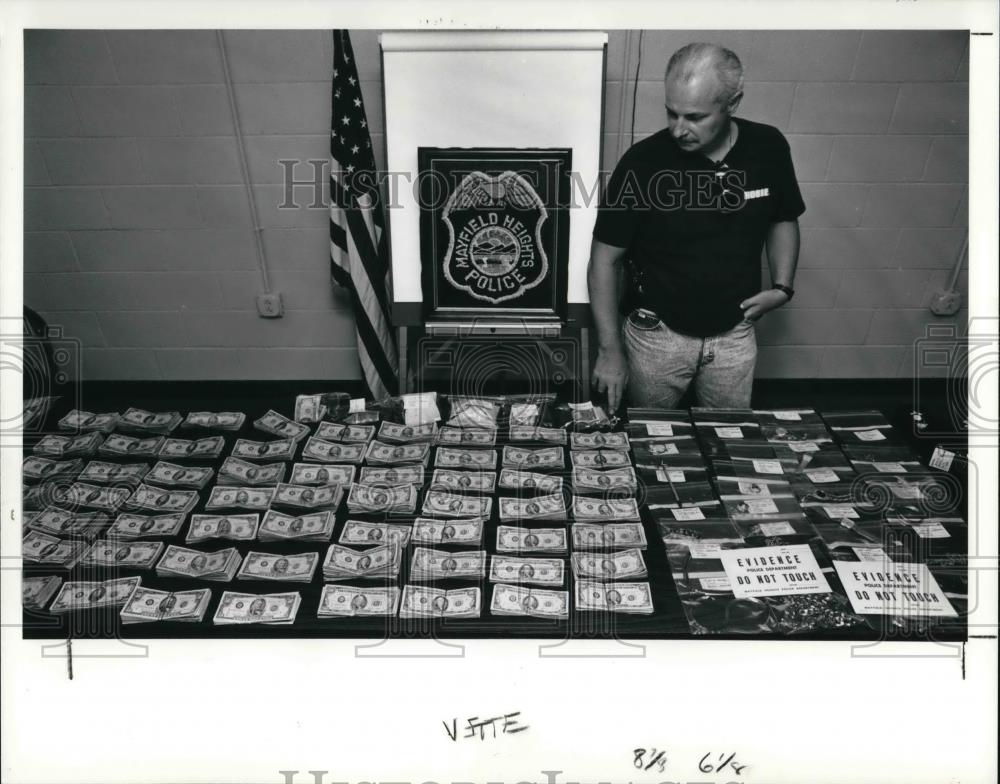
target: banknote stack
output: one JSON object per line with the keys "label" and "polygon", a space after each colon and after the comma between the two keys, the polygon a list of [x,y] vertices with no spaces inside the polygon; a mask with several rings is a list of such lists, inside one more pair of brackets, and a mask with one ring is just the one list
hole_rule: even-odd
{"label": "banknote stack", "polygon": [[582,496],[574,496],[572,500],[573,519],[580,521],[640,521],[638,504],[635,498],[616,499],[612,498],[607,499]]}
{"label": "banknote stack", "polygon": [[314,574],[319,558],[318,552],[312,552],[290,555],[279,555],[250,551],[246,556],[237,574],[237,579],[248,580],[310,583]]}
{"label": "banknote stack", "polygon": [[539,469],[560,469],[565,466],[563,448],[559,447],[530,448],[513,446],[505,446],[502,455],[502,463],[503,467],[532,471]]}
{"label": "banknote stack", "polygon": [[130,577],[107,580],[102,582],[68,582],[64,584],[49,608],[49,612],[58,614],[100,609],[110,607],[122,607],[132,594],[141,584],[141,577]]}
{"label": "banknote stack", "polygon": [[637,580],[646,578],[648,574],[646,565],[640,549],[628,549],[611,552],[595,553],[575,552],[571,557],[571,565],[574,577],[578,580],[600,581],[623,580]]}
{"label": "banknote stack", "polygon": [[439,447],[435,456],[435,467],[455,469],[475,469],[481,471],[488,471],[494,469],[497,463],[497,454],[495,450],[489,449],[475,449],[444,447]]}
{"label": "banknote stack", "polygon": [[[353,465],[346,465],[303,463],[294,463],[289,483],[295,485],[322,485],[337,484],[349,487],[355,480],[357,472],[357,467]],[[372,483],[392,484],[403,483],[404,479],[389,481],[381,479],[371,479]],[[364,479],[363,472],[361,482],[367,484],[369,480]],[[361,469],[365,471],[374,469]]]}
{"label": "banknote stack", "polygon": [[638,488],[638,481],[634,467],[629,466],[605,470],[586,467],[574,467],[571,476],[571,486],[575,494],[613,494],[617,495],[630,494],[635,494]]}
{"label": "banknote stack", "polygon": [[237,431],[242,428],[246,418],[245,412],[212,412],[190,412],[182,423],[182,427],[189,428],[199,428],[209,430]]}
{"label": "banknote stack", "polygon": [[552,519],[557,520],[567,520],[567,511],[562,493],[525,498],[504,497],[498,498],[500,521],[538,520]]}
{"label": "banknote stack", "polygon": [[497,476],[496,472],[483,470],[479,471],[461,471],[446,469],[436,469],[431,480],[431,487],[446,492],[473,493],[490,493],[494,492]]}
{"label": "banknote stack", "polygon": [[197,491],[191,490],[165,490],[145,484],[141,484],[136,491],[128,500],[126,505],[129,509],[133,509],[168,512],[190,512],[199,501],[199,495]]}
{"label": "banknote stack", "polygon": [[155,457],[159,455],[160,449],[166,440],[166,436],[154,436],[139,438],[119,433],[113,433],[96,449],[99,454],[110,456],[141,457]]}
{"label": "banknote stack", "polygon": [[436,422],[430,422],[418,425],[400,424],[392,422],[382,422],[378,431],[378,440],[387,443],[431,443],[436,440],[438,429]]}
{"label": "banknote stack", "polygon": [[118,420],[117,427],[122,430],[144,433],[153,433],[164,435],[171,433],[181,422],[183,418],[178,412],[163,412],[155,413],[136,408],[130,408]]}
{"label": "banknote stack", "polygon": [[199,543],[206,540],[219,538],[240,541],[251,541],[256,538],[260,517],[259,513],[250,513],[237,515],[193,515],[186,538],[187,543]]}
{"label": "banknote stack", "polygon": [[565,578],[565,561],[560,558],[548,558],[507,555],[496,555],[491,558],[490,564],[489,581],[522,584],[528,583],[550,588],[562,588]]}
{"label": "banknote stack", "polygon": [[201,460],[214,459],[220,456],[225,445],[225,439],[221,436],[212,436],[195,440],[169,438],[165,439],[157,452],[158,456],[173,459],[192,459]]}
{"label": "banknote stack", "polygon": [[61,577],[55,576],[36,577],[24,577],[22,581],[22,606],[26,609],[43,610],[50,600],[59,589],[63,581]]}
{"label": "banknote stack", "polygon": [[301,423],[317,423],[322,421],[328,413],[329,409],[323,401],[323,395],[319,394],[312,394],[308,395],[297,395],[294,408],[294,421]]}
{"label": "banknote stack", "polygon": [[204,552],[185,548],[174,545],[168,545],[162,557],[156,566],[156,574],[161,577],[173,577],[228,582],[232,580],[241,564],[241,558],[237,550],[231,547],[213,552]]}
{"label": "banknote stack", "polygon": [[385,542],[396,542],[402,549],[407,546],[416,530],[415,526],[399,524],[370,522],[349,519],[345,523],[339,538],[339,543],[349,546],[379,544]]}
{"label": "banknote stack", "polygon": [[574,549],[594,549],[631,548],[646,549],[647,541],[642,524],[637,522],[621,523],[607,523],[595,524],[578,522],[573,524],[571,528],[571,536]]}
{"label": "banknote stack", "polygon": [[590,611],[613,612],[631,614],[652,614],[654,610],[650,585],[645,582],[612,582],[606,583],[577,580],[575,584],[575,606],[578,611]]}
{"label": "banknote stack", "polygon": [[58,537],[71,537],[91,541],[101,534],[110,521],[108,515],[100,512],[78,513],[69,511],[50,505],[33,517],[27,525],[27,529]]}
{"label": "banknote stack", "polygon": [[448,552],[422,547],[416,547],[410,564],[410,579],[420,581],[434,581],[444,579],[482,579],[486,573],[486,554],[484,550]]}
{"label": "banknote stack", "polygon": [[403,589],[399,612],[400,618],[478,618],[481,614],[481,592],[479,587],[461,588],[446,590],[432,587],[407,584]]}
{"label": "banknote stack", "polygon": [[[406,484],[412,484],[418,487],[423,485],[425,473],[423,465],[402,465],[391,467],[377,467],[369,466],[361,467],[358,482],[362,484],[389,485]],[[344,483],[349,484],[353,479]]]}
{"label": "banknote stack", "polygon": [[564,554],[568,552],[567,543],[567,532],[565,528],[527,528],[503,525],[497,527],[496,547],[497,553],[528,553],[551,554]]}
{"label": "banknote stack", "polygon": [[[145,476],[144,481],[166,487],[186,487],[202,489],[206,486],[214,474],[214,469],[210,467],[186,467],[159,460]],[[136,477],[136,481],[143,479],[142,475]]]}
{"label": "banknote stack", "polygon": [[327,422],[322,422],[315,432],[316,437],[325,441],[345,443],[359,443],[366,444],[374,438],[376,430],[373,425],[350,425]]}
{"label": "banknote stack", "polygon": [[360,588],[344,585],[324,585],[321,595],[317,614],[318,618],[373,616],[393,616],[397,613],[400,601],[401,591],[397,586]]}
{"label": "banknote stack", "polygon": [[414,543],[435,545],[440,544],[481,545],[483,537],[484,520],[478,517],[466,519],[439,519],[424,517],[417,517],[412,524],[412,539]]}
{"label": "banknote stack", "polygon": [[184,513],[171,513],[159,515],[143,515],[131,513],[123,513],[118,515],[108,532],[108,538],[130,538],[176,536],[188,516]]}
{"label": "banknote stack", "polygon": [[[481,517],[485,519],[490,516],[493,501],[492,497],[460,495],[431,489],[426,493],[422,507],[422,514],[426,516],[435,516],[459,518]],[[500,498],[501,504],[506,500],[514,500]]]}
{"label": "banknote stack", "polygon": [[575,450],[594,450],[605,449],[628,450],[630,446],[628,435],[621,432],[573,432],[570,436],[570,449]]}
{"label": "banknote stack", "polygon": [[119,413],[104,413],[98,414],[74,409],[65,415],[57,424],[60,429],[78,432],[98,432],[107,434],[113,431],[119,422]]}
{"label": "banknote stack", "polygon": [[100,450],[104,443],[102,436],[96,432],[92,432],[71,437],[51,434],[45,436],[34,445],[33,452],[38,455],[57,458],[65,458],[89,456]]}
{"label": "banknote stack", "polygon": [[165,546],[162,541],[139,541],[121,542],[105,539],[96,541],[85,554],[82,560],[83,564],[91,566],[112,567],[124,569],[139,569],[143,570],[152,568],[163,551]]}
{"label": "banknote stack", "polygon": [[494,428],[467,428],[446,426],[438,432],[436,443],[443,446],[461,447],[465,446],[474,447],[492,447],[496,445],[498,431]]}
{"label": "banknote stack", "polygon": [[572,403],[568,404],[571,412],[572,421],[575,426],[594,427],[606,425],[610,425],[610,421],[602,406],[595,406],[591,401],[586,401],[582,403]]}
{"label": "banknote stack", "polygon": [[38,456],[29,456],[23,461],[22,472],[24,480],[33,480],[37,481],[53,479],[57,477],[68,479],[78,476],[84,469],[83,460],[79,458],[63,461],[58,461]]}
{"label": "banknote stack", "polygon": [[385,544],[362,550],[352,548],[332,543],[327,551],[322,567],[324,580],[337,581],[352,579],[394,579],[399,575],[402,559],[402,549],[397,543],[390,541]]}
{"label": "banknote stack", "polygon": [[413,484],[403,484],[391,486],[369,485],[356,483],[351,485],[347,501],[347,506],[349,514],[411,514],[416,511],[417,489]]}
{"label": "banknote stack", "polygon": [[211,598],[211,589],[198,589],[185,591],[169,592],[139,586],[133,592],[119,613],[124,625],[153,622],[180,622],[197,623],[202,621]]}
{"label": "banknote stack", "polygon": [[100,461],[90,461],[77,477],[80,481],[95,483],[113,483],[117,485],[138,485],[150,471],[150,466],[146,463],[131,463],[125,464]]}
{"label": "banknote stack", "polygon": [[224,591],[213,619],[214,625],[225,625],[246,624],[293,625],[301,600],[301,595],[297,592],[292,592],[269,594],[253,594]]}
{"label": "banknote stack", "polygon": [[80,560],[88,548],[84,541],[76,540],[67,540],[45,534],[38,531],[29,531],[22,541],[22,555],[24,560],[49,566],[60,567],[68,570],[73,568]]}
{"label": "banknote stack", "polygon": [[217,486],[211,489],[209,497],[205,505],[205,510],[234,509],[248,509],[258,511],[264,511],[269,507],[276,493],[275,487],[259,487]]}
{"label": "banknote stack", "polygon": [[563,481],[562,477],[504,467],[500,472],[499,479],[499,487],[503,489],[536,491],[545,494],[561,493],[563,488]]}
{"label": "banknote stack", "polygon": [[630,455],[628,451],[612,449],[602,449],[598,450],[571,450],[570,454],[571,462],[574,468],[584,468],[601,469],[626,467],[631,465]]}
{"label": "banknote stack", "polygon": [[299,485],[280,483],[276,487],[270,504],[285,507],[296,510],[328,510],[335,511],[339,506],[344,494],[344,486],[339,484],[333,484],[321,486]]}
{"label": "banknote stack", "polygon": [[261,417],[254,421],[254,428],[275,436],[281,439],[290,439],[298,442],[307,436],[310,431],[308,426],[299,422],[291,420],[274,410],[270,410]]}
{"label": "banknote stack", "polygon": [[[430,448],[429,443],[401,444],[395,444],[385,443],[379,440],[372,440],[362,455],[368,465],[373,466],[397,466],[412,463],[416,463],[426,466],[429,458]],[[360,458],[356,460],[351,460],[348,462],[360,462]]]}
{"label": "banknote stack", "polygon": [[[362,444],[346,444],[327,441],[314,436],[306,441],[302,455],[303,460],[318,463],[339,463],[360,464],[366,455],[366,446]],[[373,441],[372,444],[379,443]]]}
{"label": "banknote stack", "polygon": [[232,456],[245,460],[292,460],[299,443],[292,439],[282,439],[266,442],[262,442],[245,439],[238,439],[233,446]]}
{"label": "banknote stack", "polygon": [[509,438],[511,442],[536,442],[563,445],[567,443],[567,432],[560,428],[535,427],[512,425],[509,429]]}
{"label": "banknote stack", "polygon": [[498,616],[520,616],[566,620],[569,615],[569,592],[536,588],[519,585],[498,584],[494,586],[490,608],[490,614]]}
{"label": "banknote stack", "polygon": [[267,511],[260,525],[257,537],[260,542],[281,541],[310,541],[329,542],[332,537],[335,521],[334,513],[328,510],[306,514],[296,517],[272,509]]}
{"label": "banknote stack", "polygon": [[58,488],[54,494],[54,499],[57,503],[74,508],[92,508],[113,513],[129,500],[132,495],[132,491],[125,487],[93,485],[81,482],[77,482],[66,488]]}
{"label": "banknote stack", "polygon": [[285,462],[279,462],[260,465],[252,463],[237,457],[228,456],[219,469],[217,485],[222,486],[242,486],[249,487],[272,486],[284,481],[287,468]]}

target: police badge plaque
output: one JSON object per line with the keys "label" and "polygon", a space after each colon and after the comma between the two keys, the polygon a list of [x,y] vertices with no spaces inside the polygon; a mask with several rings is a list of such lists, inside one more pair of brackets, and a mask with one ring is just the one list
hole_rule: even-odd
{"label": "police badge plaque", "polygon": [[419,148],[421,223],[421,257],[425,320],[449,321],[479,319],[558,323],[565,319],[569,224],[568,203],[571,151],[567,149],[532,149],[520,150]]}

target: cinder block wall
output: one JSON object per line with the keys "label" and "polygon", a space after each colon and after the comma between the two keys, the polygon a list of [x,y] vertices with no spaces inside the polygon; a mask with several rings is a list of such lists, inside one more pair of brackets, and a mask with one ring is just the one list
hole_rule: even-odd
{"label": "cinder block wall", "polygon": [[[284,199],[280,159],[325,160],[329,153],[331,38],[328,31],[228,31],[224,32],[272,287],[284,295],[286,317],[267,321],[256,316],[255,297],[263,289],[216,34],[211,31],[30,31],[25,37],[25,302],[83,344],[83,375],[91,379],[358,379],[352,314],[329,285],[327,212],[313,204],[313,186],[295,187],[296,209],[278,209]],[[760,326],[761,377],[890,377],[941,374],[945,368],[913,368],[914,345],[930,324],[959,324],[968,316],[938,319],[925,306],[947,279],[967,226],[967,36],[960,32],[644,32],[611,32],[606,99],[605,164],[611,168],[631,142],[634,88],[635,141],[663,127],[662,72],[669,54],[690,40],[713,40],[732,47],[744,61],[748,81],[741,115],[779,126],[789,138],[806,202],[797,297],[790,306],[769,316]],[[382,102],[376,31],[351,32],[377,159],[382,165]],[[313,179],[305,163],[294,170],[297,181]]]}

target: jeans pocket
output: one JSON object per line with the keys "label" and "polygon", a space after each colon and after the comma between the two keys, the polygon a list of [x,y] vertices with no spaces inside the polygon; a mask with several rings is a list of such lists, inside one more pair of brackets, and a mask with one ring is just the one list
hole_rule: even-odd
{"label": "jeans pocket", "polygon": [[659,330],[663,324],[659,318],[646,312],[636,309],[630,312],[627,318],[628,322],[634,329],[645,332],[651,332]]}

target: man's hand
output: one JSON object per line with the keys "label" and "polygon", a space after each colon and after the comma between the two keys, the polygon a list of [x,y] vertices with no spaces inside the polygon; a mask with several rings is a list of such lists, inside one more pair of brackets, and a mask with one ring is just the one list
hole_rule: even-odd
{"label": "man's hand", "polygon": [[740,306],[744,313],[744,318],[751,321],[756,321],[766,313],[783,305],[790,300],[788,295],[777,288],[761,292],[741,302]]}
{"label": "man's hand", "polygon": [[608,414],[612,414],[619,408],[627,381],[628,374],[627,361],[624,352],[619,349],[599,349],[592,374],[592,381],[598,392],[607,392]]}

